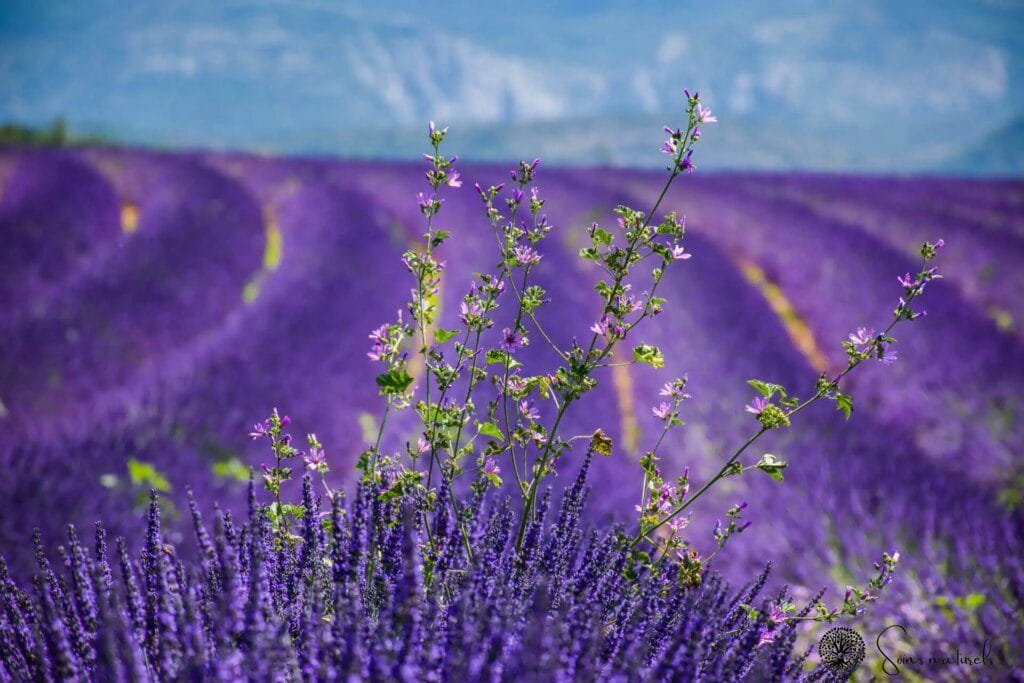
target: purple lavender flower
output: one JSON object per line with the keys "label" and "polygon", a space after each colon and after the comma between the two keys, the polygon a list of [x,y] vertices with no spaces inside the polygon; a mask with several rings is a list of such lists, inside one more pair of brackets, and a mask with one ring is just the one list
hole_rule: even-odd
{"label": "purple lavender flower", "polygon": [[[322,515],[309,476],[303,478],[302,518],[293,543],[278,544],[270,523],[271,508],[255,504],[240,530],[228,513],[217,513],[211,535],[194,506],[195,535],[203,555],[193,562],[161,534],[158,503],[152,503],[141,564],[128,556],[124,542],[118,543],[123,578],[104,590],[104,559],[85,553],[71,530],[66,574],[58,577],[39,546],[42,575],[35,591],[18,587],[0,560],[0,628],[4,634],[2,673],[17,680],[198,680],[250,677],[262,680],[375,678],[397,671],[412,680],[476,680],[481,671],[501,671],[502,680],[625,679],[650,671],[675,681],[698,669],[721,681],[742,668],[798,666],[790,637],[764,638],[763,623],[735,619],[735,603],[755,601],[767,576],[763,574],[737,596],[713,575],[697,587],[685,588],[670,574],[623,580],[622,570],[629,558],[613,534],[591,534],[582,521],[588,457],[575,483],[566,489],[555,523],[531,523],[523,551],[510,553],[512,512],[507,504],[487,506],[471,520],[468,552],[445,506],[428,513],[436,544],[428,555],[425,537],[412,522],[417,508],[412,497],[380,498],[376,488],[360,483],[349,506],[339,494]],[[484,477],[498,477],[502,468],[489,456],[480,470]],[[467,649],[464,643],[503,643],[502,647]],[[544,520],[551,498],[542,499],[537,519]],[[651,648],[650,633],[658,634],[658,648]],[[386,647],[379,634],[390,633]],[[708,650],[703,641],[721,645]]]}

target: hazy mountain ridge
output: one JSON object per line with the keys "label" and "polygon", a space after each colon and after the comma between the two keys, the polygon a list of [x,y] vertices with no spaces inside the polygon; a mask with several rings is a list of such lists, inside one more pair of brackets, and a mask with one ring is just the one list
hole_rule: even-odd
{"label": "hazy mountain ridge", "polygon": [[[432,118],[464,133],[459,152],[476,159],[506,159],[535,153],[566,164],[658,165],[659,127],[680,118],[682,85],[699,88],[723,122],[706,136],[705,167],[874,171],[954,171],[970,155],[970,173],[1005,172],[1007,164],[988,154],[968,154],[980,137],[1024,113],[1024,11],[1012,6],[916,2],[818,4],[789,0],[771,9],[742,2],[705,12],[659,5],[628,8],[612,3],[527,6],[501,17],[469,3],[456,2],[437,13],[404,1],[376,3],[373,8],[312,2],[296,6],[239,0],[209,8],[174,2],[123,7],[113,3],[28,5],[13,2],[0,9],[0,75],[9,86],[0,95],[0,119],[39,125],[65,115],[73,134],[102,136],[136,144],[408,158],[419,149],[422,126]],[[1010,156],[1022,148],[1018,138],[1009,136]]]}

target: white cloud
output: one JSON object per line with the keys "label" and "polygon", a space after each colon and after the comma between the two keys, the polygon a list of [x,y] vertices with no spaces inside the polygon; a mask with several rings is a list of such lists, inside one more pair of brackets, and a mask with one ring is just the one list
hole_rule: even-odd
{"label": "white cloud", "polygon": [[689,47],[689,41],[685,35],[677,33],[673,33],[665,37],[661,42],[658,48],[656,56],[657,61],[662,65],[668,64],[676,61],[685,55]]}
{"label": "white cloud", "polygon": [[750,31],[755,42],[766,47],[790,46],[796,44],[806,47],[826,45],[831,38],[839,17],[824,13],[781,18],[760,22]]}
{"label": "white cloud", "polygon": [[755,103],[755,78],[750,72],[742,72],[737,74],[734,80],[733,85],[728,104],[733,113],[742,114],[748,113],[753,110]]}
{"label": "white cloud", "polygon": [[468,39],[437,35],[407,35],[397,39],[366,30],[347,46],[346,55],[352,73],[367,92],[378,93],[392,117],[399,122],[410,123],[419,121],[426,115],[449,121],[492,123],[507,120],[551,120],[571,114],[582,97],[586,102],[600,97],[607,87],[605,80],[598,74],[589,71],[541,67],[526,60],[494,52]]}

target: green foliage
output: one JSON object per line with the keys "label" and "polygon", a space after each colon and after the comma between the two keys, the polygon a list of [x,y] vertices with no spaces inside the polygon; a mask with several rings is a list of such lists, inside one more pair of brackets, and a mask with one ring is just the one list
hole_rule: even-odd
{"label": "green foliage", "polygon": [[665,360],[663,354],[660,349],[654,346],[646,344],[637,345],[633,350],[633,358],[635,362],[645,363],[655,368],[660,368],[664,367]]}
{"label": "green foliage", "polygon": [[591,450],[595,453],[606,457],[612,455],[613,444],[613,440],[609,437],[600,429],[597,429],[591,437]]}
{"label": "green foliage", "polygon": [[786,397],[786,392],[783,386],[778,384],[766,382],[756,379],[748,380],[748,384],[763,395],[765,397],[771,399],[776,393],[780,394],[781,399]]}
{"label": "green foliage", "polygon": [[458,335],[458,330],[447,330],[443,328],[437,328],[434,332],[434,339],[437,344],[442,344]]}
{"label": "green foliage", "polygon": [[214,463],[211,466],[212,471],[216,478],[230,480],[243,483],[249,482],[251,471],[241,460],[234,456]]}
{"label": "green foliage", "polygon": [[397,367],[390,370],[377,376],[376,381],[382,395],[392,395],[404,393],[413,382],[413,378],[404,367]]}
{"label": "green foliage", "polygon": [[757,418],[765,430],[771,430],[790,426],[790,422],[789,418],[783,409],[774,404],[769,404],[758,414]]}
{"label": "green foliage", "polygon": [[66,123],[63,118],[58,118],[50,126],[43,128],[37,128],[11,123],[0,126],[0,144],[8,144],[42,146],[63,146],[69,143],[70,139],[67,130]]}
{"label": "green foliage", "polygon": [[155,490],[161,492],[167,492],[171,490],[171,486],[166,476],[162,473],[152,464],[132,458],[127,461],[127,467],[130,483],[136,487],[142,487]]}
{"label": "green foliage", "polygon": [[478,433],[501,441],[506,439],[498,427],[493,422],[476,422]]}
{"label": "green foliage", "polygon": [[835,396],[836,408],[843,413],[845,418],[848,420],[851,416],[853,409],[853,397],[850,395],[841,393],[837,391]]}
{"label": "green foliage", "polygon": [[773,454],[765,453],[761,458],[756,465],[757,468],[764,472],[777,481],[782,482],[783,478],[782,471],[788,466],[787,462],[779,459]]}

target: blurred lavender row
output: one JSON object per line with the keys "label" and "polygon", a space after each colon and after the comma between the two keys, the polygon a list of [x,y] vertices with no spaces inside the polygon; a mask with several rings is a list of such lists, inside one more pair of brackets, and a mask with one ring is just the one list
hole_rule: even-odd
{"label": "blurred lavender row", "polygon": [[[922,649],[978,648],[986,638],[1024,649],[1024,531],[1021,523],[1024,357],[1020,323],[1024,318],[1024,182],[805,176],[696,176],[671,191],[667,208],[687,213],[689,264],[666,277],[667,312],[640,336],[665,350],[672,374],[689,373],[692,400],[662,449],[664,471],[708,474],[753,426],[741,411],[751,392],[744,381],[755,376],[810,394],[818,371],[842,364],[841,340],[857,326],[883,324],[900,293],[894,275],[915,269],[914,250],[926,239],[944,236],[943,279],[929,292],[926,321],[902,332],[895,366],[866,368],[849,385],[858,402],[851,424],[822,406],[811,410],[794,429],[766,438],[765,448],[789,459],[785,487],[765,477],[731,478],[695,512],[690,531],[700,544],[729,505],[747,500],[757,531],[737,537],[712,568],[742,582],[774,561],[774,579],[807,598],[826,585],[831,596],[867,574],[882,550],[900,549],[902,560],[894,589],[870,616],[874,624],[903,623]],[[365,336],[401,305],[409,288],[399,258],[422,228],[414,198],[422,183],[419,168],[402,164],[88,148],[0,152],[0,428],[0,550],[19,572],[31,567],[31,526],[56,539],[67,521],[85,525],[101,517],[117,535],[141,526],[149,470],[128,471],[129,457],[167,478],[168,498],[181,508],[185,485],[229,508],[244,502],[243,466],[260,465],[262,454],[245,436],[249,424],[277,404],[326,444],[336,477],[346,473],[364,444],[365,423],[379,412]],[[555,232],[536,274],[556,305],[541,312],[565,338],[584,337],[596,314],[595,275],[576,255],[591,221],[609,221],[615,203],[650,205],[657,183],[651,174],[627,171],[547,169],[538,178]],[[616,454],[592,464],[590,517],[622,521],[631,516],[641,483],[636,459],[659,429],[650,409],[664,376],[637,366],[611,369],[599,379],[615,391],[592,392],[567,419],[566,433],[588,433],[600,426],[615,438]],[[453,321],[470,278],[491,265],[491,238],[475,192],[450,192],[440,220],[456,237],[443,252],[442,320]],[[486,186],[505,177],[502,167],[465,166],[463,178]],[[555,361],[539,342],[523,354],[542,369]]]}

